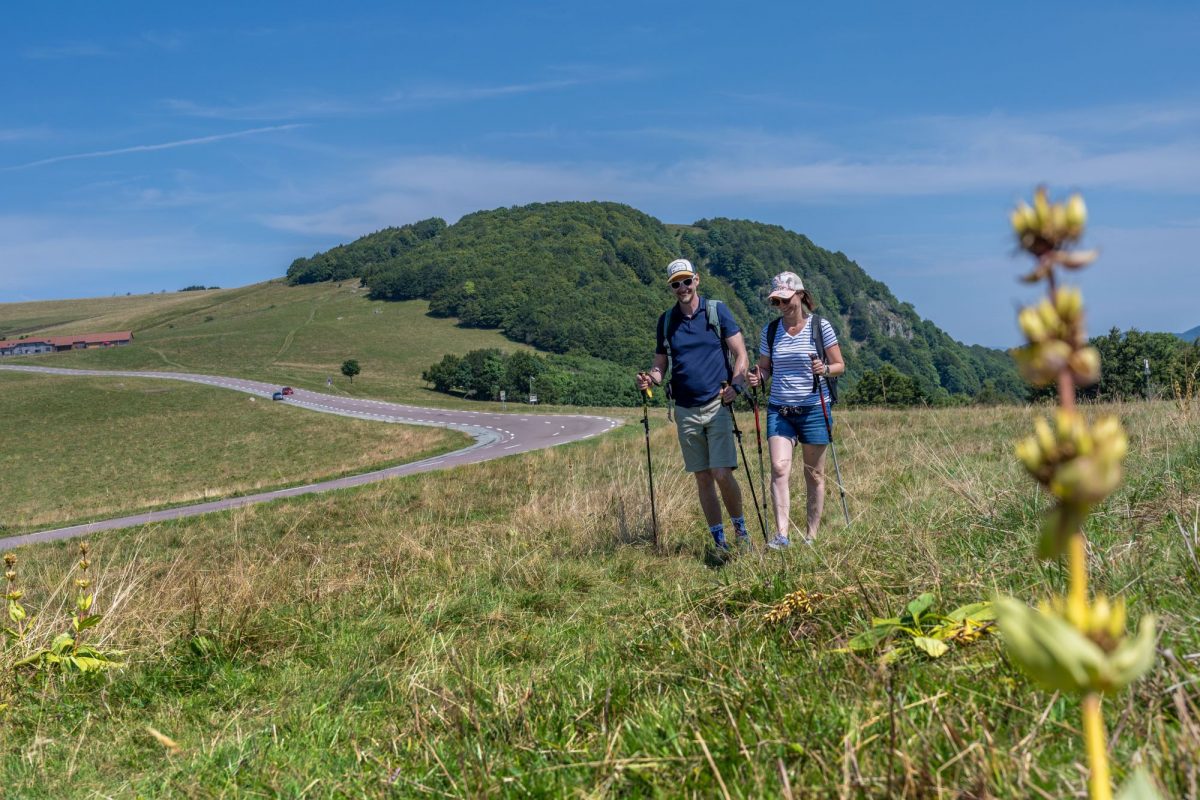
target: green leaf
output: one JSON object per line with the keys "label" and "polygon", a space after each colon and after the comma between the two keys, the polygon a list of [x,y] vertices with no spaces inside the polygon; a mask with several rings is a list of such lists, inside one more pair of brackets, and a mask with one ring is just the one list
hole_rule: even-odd
{"label": "green leaf", "polygon": [[889,636],[892,631],[896,626],[892,625],[876,626],[869,629],[852,638],[847,644],[848,649],[854,651],[866,651],[873,650],[881,642]]}
{"label": "green leaf", "polygon": [[76,621],[75,625],[76,631],[82,631],[95,626],[103,620],[103,615],[92,615],[83,618]]}
{"label": "green leaf", "polygon": [[1115,800],[1163,800],[1161,796],[1155,787],[1153,782],[1144,769],[1139,767],[1122,786]]}
{"label": "green leaf", "polygon": [[105,669],[118,668],[124,666],[124,663],[100,657],[80,656],[75,656],[70,658],[74,666],[82,672],[92,672]]}
{"label": "green leaf", "polygon": [[949,645],[942,641],[933,638],[922,636],[914,636],[913,643],[927,654],[933,658],[938,658],[945,654],[949,649]]}
{"label": "green leaf", "polygon": [[18,602],[10,599],[8,606],[8,615],[13,623],[18,623],[26,618],[26,612],[22,605]]}
{"label": "green leaf", "polygon": [[907,615],[911,616],[914,622],[919,621],[920,617],[932,606],[936,598],[933,593],[925,592],[907,604],[906,609]]}
{"label": "green leaf", "polygon": [[55,637],[49,649],[51,653],[60,655],[68,649],[73,648],[75,640],[71,633],[62,633]]}
{"label": "green leaf", "polygon": [[961,606],[948,614],[947,618],[953,621],[961,623],[968,618],[978,622],[993,620],[995,619],[995,611],[990,601],[983,601]]}

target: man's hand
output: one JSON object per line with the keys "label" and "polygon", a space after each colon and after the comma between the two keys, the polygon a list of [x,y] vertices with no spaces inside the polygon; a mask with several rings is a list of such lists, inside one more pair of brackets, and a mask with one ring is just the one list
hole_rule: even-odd
{"label": "man's hand", "polygon": [[723,383],[720,393],[721,402],[725,405],[729,405],[733,403],[737,396],[737,392],[732,384]]}
{"label": "man's hand", "polygon": [[636,386],[639,391],[644,391],[654,385],[649,373],[647,372],[638,372],[635,379]]}

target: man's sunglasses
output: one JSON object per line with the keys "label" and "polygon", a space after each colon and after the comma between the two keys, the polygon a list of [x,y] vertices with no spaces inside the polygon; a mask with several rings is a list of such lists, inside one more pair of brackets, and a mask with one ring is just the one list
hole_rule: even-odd
{"label": "man's sunglasses", "polygon": [[679,281],[674,281],[670,282],[671,289],[678,289],[682,286],[688,287],[692,285],[694,278],[690,276],[689,278],[683,279]]}

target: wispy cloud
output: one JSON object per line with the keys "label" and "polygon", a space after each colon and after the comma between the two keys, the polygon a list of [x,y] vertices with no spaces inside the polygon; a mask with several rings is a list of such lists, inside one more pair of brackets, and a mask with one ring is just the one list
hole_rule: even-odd
{"label": "wispy cloud", "polygon": [[378,109],[377,105],[373,107],[362,104],[347,103],[344,99],[300,98],[289,100],[275,100],[245,104],[203,104],[184,99],[167,99],[161,103],[166,109],[182,116],[210,119],[235,120],[254,120],[267,121],[355,115]]}
{"label": "wispy cloud", "polygon": [[462,102],[508,96],[554,91],[580,85],[584,81],[572,78],[519,84],[467,87],[469,86],[430,86],[394,92],[385,99],[391,102]]}
{"label": "wispy cloud", "polygon": [[181,49],[186,41],[184,35],[176,31],[152,31],[146,31],[141,34],[141,39],[145,42],[160,49],[168,51],[176,51]]}
{"label": "wispy cloud", "polygon": [[44,128],[36,127],[32,128],[18,128],[4,129],[0,128],[0,142],[9,142],[45,138],[48,134],[48,130]]}
{"label": "wispy cloud", "polygon": [[114,54],[109,48],[93,43],[71,43],[62,45],[29,47],[22,51],[22,55],[27,59],[34,60],[57,60],[87,58],[108,57]]}
{"label": "wispy cloud", "polygon": [[79,153],[57,156],[10,167],[0,168],[0,171],[10,171],[27,169],[66,161],[109,157],[134,153],[156,151],[205,144],[273,132],[305,127],[303,124],[288,124],[286,125],[272,126],[188,139],[108,150]]}

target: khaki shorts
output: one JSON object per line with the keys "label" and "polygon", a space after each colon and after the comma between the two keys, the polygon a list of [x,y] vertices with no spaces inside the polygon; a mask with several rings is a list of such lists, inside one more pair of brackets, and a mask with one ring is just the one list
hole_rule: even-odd
{"label": "khaki shorts", "polygon": [[730,412],[722,406],[719,395],[706,406],[695,408],[676,407],[677,430],[686,472],[694,473],[714,468],[737,468],[736,444]]}

